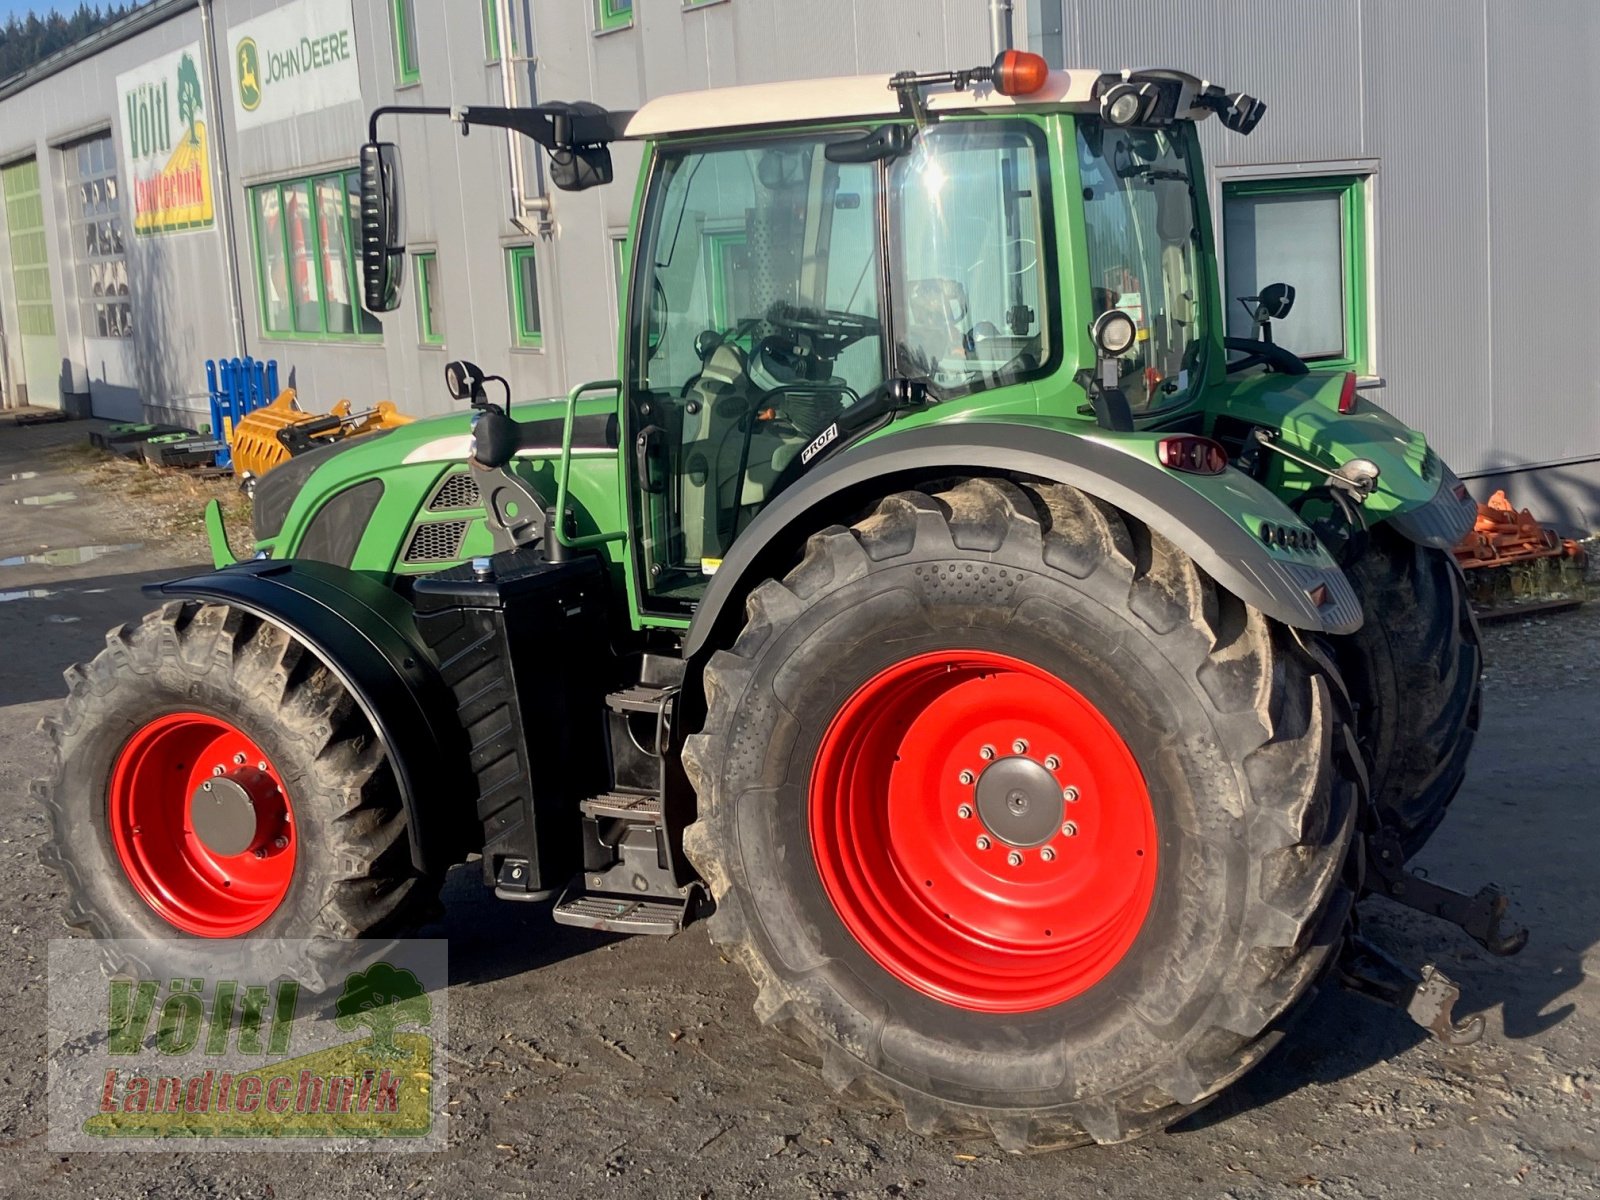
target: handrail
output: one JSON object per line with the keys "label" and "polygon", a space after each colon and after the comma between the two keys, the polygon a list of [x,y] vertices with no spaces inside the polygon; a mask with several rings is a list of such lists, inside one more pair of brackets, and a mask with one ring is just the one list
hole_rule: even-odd
{"label": "handrail", "polygon": [[627,539],[626,529],[568,538],[565,529],[565,515],[567,506],[573,433],[578,400],[586,393],[606,391],[621,392],[622,384],[619,379],[586,382],[576,386],[568,394],[564,422],[560,463],[557,474],[557,488],[553,526],[554,536],[562,547],[583,549]]}

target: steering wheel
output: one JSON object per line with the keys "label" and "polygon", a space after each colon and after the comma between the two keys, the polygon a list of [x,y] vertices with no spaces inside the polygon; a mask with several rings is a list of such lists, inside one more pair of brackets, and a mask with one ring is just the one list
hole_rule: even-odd
{"label": "steering wheel", "polygon": [[1276,372],[1288,375],[1306,375],[1309,369],[1306,363],[1291,351],[1281,345],[1252,339],[1224,337],[1224,345],[1227,350],[1244,352],[1248,357],[1227,364],[1226,372],[1231,374],[1259,364],[1264,364]]}
{"label": "steering wheel", "polygon": [[835,342],[840,350],[864,338],[877,335],[881,330],[880,319],[867,315],[832,309],[812,310],[781,303],[772,307],[767,314],[767,321],[781,328],[795,330]]}

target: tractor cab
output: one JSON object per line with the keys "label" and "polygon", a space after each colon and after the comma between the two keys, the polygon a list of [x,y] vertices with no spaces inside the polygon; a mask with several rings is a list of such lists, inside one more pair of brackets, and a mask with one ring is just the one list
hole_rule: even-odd
{"label": "tractor cab", "polygon": [[[558,184],[580,189],[610,179],[609,142],[623,138],[649,142],[620,343],[619,411],[631,482],[624,496],[639,612],[673,622],[689,616],[736,539],[774,498],[821,461],[901,420],[1036,414],[1125,433],[1188,406],[1225,365],[1195,120],[1216,112],[1237,132],[1253,129],[1265,106],[1177,72],[1048,71],[1039,57],[1008,50],[990,66],[947,72],[762,85],[666,97],[623,115],[584,105],[547,105],[535,110],[463,109],[451,114],[462,124],[512,125],[550,150]],[[375,141],[363,150],[365,266],[369,307],[394,306],[403,248],[396,151]],[[519,440],[493,415],[483,440],[508,449]]]}

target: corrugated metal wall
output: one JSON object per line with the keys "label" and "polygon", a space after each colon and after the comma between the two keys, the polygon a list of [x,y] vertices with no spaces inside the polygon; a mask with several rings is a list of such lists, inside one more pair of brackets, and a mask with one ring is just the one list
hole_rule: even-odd
{"label": "corrugated metal wall", "polygon": [[[1176,66],[1266,99],[1269,115],[1250,138],[1235,137],[1210,122],[1203,139],[1214,171],[1301,173],[1316,162],[1371,170],[1374,370],[1388,382],[1375,398],[1424,431],[1460,471],[1478,472],[1600,456],[1600,367],[1586,360],[1595,341],[1593,298],[1600,293],[1600,191],[1590,118],[1600,97],[1600,5],[1590,0],[1313,0],[1099,3],[1088,0],[1030,0],[1030,27],[1037,44],[1059,10],[1062,46],[1040,46],[1070,66]],[[1484,489],[1507,483],[1518,502],[1589,528],[1600,525],[1600,466],[1579,465],[1484,480]]]}

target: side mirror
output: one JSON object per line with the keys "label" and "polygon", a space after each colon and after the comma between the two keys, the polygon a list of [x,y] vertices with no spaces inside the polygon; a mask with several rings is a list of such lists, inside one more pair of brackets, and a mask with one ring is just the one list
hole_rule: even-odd
{"label": "side mirror", "polygon": [[1273,320],[1286,318],[1292,309],[1296,293],[1295,288],[1287,283],[1276,282],[1262,288],[1257,298],[1258,304],[1257,317]]}
{"label": "side mirror", "polygon": [[550,153],[550,178],[554,186],[561,190],[578,191],[608,184],[613,181],[613,167],[609,149],[605,144],[555,149]]}
{"label": "side mirror", "polygon": [[401,178],[397,146],[391,143],[366,143],[360,151],[360,222],[364,305],[372,313],[388,312],[398,307],[403,278],[405,247]]}

